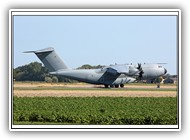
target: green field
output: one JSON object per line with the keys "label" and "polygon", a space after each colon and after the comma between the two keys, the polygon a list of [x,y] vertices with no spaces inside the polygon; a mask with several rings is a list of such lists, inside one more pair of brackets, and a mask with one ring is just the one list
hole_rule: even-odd
{"label": "green field", "polygon": [[16,124],[104,124],[102,125],[111,124],[138,125],[146,125],[153,124],[157,125],[161,124],[166,125],[177,125],[177,98],[172,97],[158,98],[142,98],[134,97],[136,98],[116,97],[17,97],[13,96],[13,123]]}

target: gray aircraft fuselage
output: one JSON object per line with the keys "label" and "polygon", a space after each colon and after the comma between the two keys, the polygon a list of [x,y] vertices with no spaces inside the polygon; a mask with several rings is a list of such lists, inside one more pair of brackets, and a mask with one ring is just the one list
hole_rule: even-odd
{"label": "gray aircraft fuselage", "polygon": [[116,65],[107,66],[102,68],[96,69],[69,69],[65,64],[59,57],[55,52],[53,48],[47,48],[42,50],[34,51],[29,51],[25,53],[31,53],[31,52],[35,53],[38,57],[48,69],[50,74],[55,75],[59,75],[75,80],[92,84],[102,84],[106,87],[110,86],[111,87],[115,86],[116,87],[124,87],[125,82],[126,83],[130,83],[135,81],[137,80],[133,77],[138,77],[141,79],[139,80],[148,79],[153,79],[161,76],[167,73],[167,70],[159,64],[142,64],[134,65],[130,64]]}
{"label": "gray aircraft fuselage", "polygon": [[[135,81],[137,80],[132,77],[126,76],[126,74],[120,74],[117,79],[113,78],[111,76],[107,78],[102,75],[104,75],[106,71],[106,66],[105,68],[97,69],[77,69],[61,70],[54,72],[50,72],[50,74],[55,75],[61,75],[65,77],[83,82],[85,82],[93,84],[107,84],[109,85],[114,84],[112,85],[121,84],[130,83]],[[144,72],[141,80],[153,79],[161,76],[165,74],[166,72],[165,68],[157,64],[144,64],[143,63],[142,68]],[[133,66],[134,68],[134,65],[125,65],[128,66]]]}
{"label": "gray aircraft fuselage", "polygon": [[112,76],[108,74],[104,74],[106,73],[106,69],[102,68],[103,69],[83,69],[71,70],[73,69],[67,70],[61,70],[54,72],[50,72],[50,74],[57,75],[61,75],[68,78],[92,84],[96,84],[111,85],[118,85],[122,84],[129,83],[136,81],[136,79],[125,75],[125,74],[116,75]]}

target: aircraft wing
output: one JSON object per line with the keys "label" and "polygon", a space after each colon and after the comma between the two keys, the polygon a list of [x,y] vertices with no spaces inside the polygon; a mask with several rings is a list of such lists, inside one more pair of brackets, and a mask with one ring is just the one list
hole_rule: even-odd
{"label": "aircraft wing", "polygon": [[138,74],[139,72],[139,70],[135,67],[127,65],[115,65],[107,67],[107,72],[113,75],[120,74],[124,74],[129,76],[133,76]]}
{"label": "aircraft wing", "polygon": [[101,77],[99,80],[100,84],[102,82],[104,84],[110,85],[111,84],[122,74],[124,74],[128,75],[129,73],[129,66],[125,65],[114,65],[112,66],[106,67],[106,71],[105,72]]}
{"label": "aircraft wing", "polygon": [[115,75],[116,74],[128,74],[129,70],[129,68],[125,65],[113,65],[115,66],[111,66],[107,68],[107,72]]}

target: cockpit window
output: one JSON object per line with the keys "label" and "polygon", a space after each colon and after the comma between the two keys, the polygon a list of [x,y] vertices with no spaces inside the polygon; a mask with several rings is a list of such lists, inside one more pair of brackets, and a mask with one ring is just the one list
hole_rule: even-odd
{"label": "cockpit window", "polygon": [[162,66],[158,66],[158,68],[162,68]]}

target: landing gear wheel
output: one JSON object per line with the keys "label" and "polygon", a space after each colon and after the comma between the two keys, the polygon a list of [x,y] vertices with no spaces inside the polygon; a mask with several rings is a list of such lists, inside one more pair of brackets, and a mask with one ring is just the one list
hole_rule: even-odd
{"label": "landing gear wheel", "polygon": [[120,87],[123,88],[124,88],[124,84],[120,84]]}
{"label": "landing gear wheel", "polygon": [[110,88],[113,88],[114,86],[115,85],[110,85]]}
{"label": "landing gear wheel", "polygon": [[115,88],[119,88],[119,85],[115,85]]}
{"label": "landing gear wheel", "polygon": [[107,87],[108,89],[109,85],[104,85],[106,89]]}

